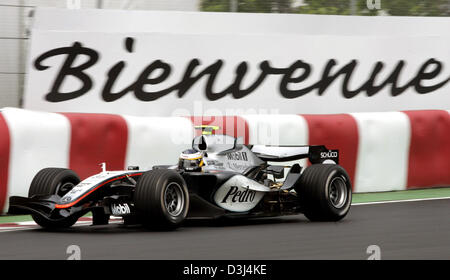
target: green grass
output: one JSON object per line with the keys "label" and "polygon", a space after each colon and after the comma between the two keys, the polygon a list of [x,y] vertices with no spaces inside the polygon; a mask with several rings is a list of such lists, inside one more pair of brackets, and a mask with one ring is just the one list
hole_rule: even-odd
{"label": "green grass", "polygon": [[18,222],[28,221],[32,220],[31,216],[29,215],[17,215],[15,216],[0,216],[0,222],[1,224],[5,223],[9,223]]}
{"label": "green grass", "polygon": [[[418,199],[431,198],[450,197],[450,186],[445,188],[441,188],[421,189],[416,190],[396,191],[389,192],[369,193],[357,193],[353,195],[352,203],[377,202],[383,201],[398,200]],[[0,224],[5,223],[21,222],[26,221],[31,221],[32,219],[30,215],[19,215],[17,216],[0,216]],[[84,216],[91,216],[91,213],[89,213]]]}
{"label": "green grass", "polygon": [[352,203],[374,202],[394,200],[398,200],[419,199],[429,198],[450,197],[450,187],[445,188],[439,188],[423,189],[400,191],[385,192],[375,193],[357,193],[353,195]]}

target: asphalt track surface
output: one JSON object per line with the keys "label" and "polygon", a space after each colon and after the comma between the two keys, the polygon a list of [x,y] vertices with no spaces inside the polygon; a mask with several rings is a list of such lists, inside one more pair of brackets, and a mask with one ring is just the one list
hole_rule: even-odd
{"label": "asphalt track surface", "polygon": [[367,259],[369,255],[366,251],[369,245],[379,245],[382,259],[450,259],[450,199],[352,206],[349,214],[343,221],[336,223],[311,223],[302,215],[266,219],[236,220],[219,224],[202,221],[192,221],[174,232],[153,232],[141,228],[112,224],[105,226],[79,226],[60,232],[47,232],[41,229],[26,230],[0,233],[0,259],[67,259],[66,247],[73,244],[80,246],[82,259],[228,259],[236,260],[285,259]]}

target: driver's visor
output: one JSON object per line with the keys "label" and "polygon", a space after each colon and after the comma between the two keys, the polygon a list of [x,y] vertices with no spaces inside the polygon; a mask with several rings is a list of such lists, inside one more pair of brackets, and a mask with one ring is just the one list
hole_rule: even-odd
{"label": "driver's visor", "polygon": [[179,162],[179,166],[178,164],[179,169],[184,169],[188,170],[197,168],[203,166],[203,161],[202,157],[197,157],[199,158],[191,159],[180,159]]}

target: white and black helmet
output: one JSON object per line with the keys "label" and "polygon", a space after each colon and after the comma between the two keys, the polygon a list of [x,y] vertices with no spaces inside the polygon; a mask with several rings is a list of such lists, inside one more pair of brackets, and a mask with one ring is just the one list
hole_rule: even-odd
{"label": "white and black helmet", "polygon": [[181,170],[197,172],[195,171],[201,171],[204,164],[203,159],[203,154],[200,152],[193,149],[190,149],[183,151],[180,155],[178,166],[178,167]]}

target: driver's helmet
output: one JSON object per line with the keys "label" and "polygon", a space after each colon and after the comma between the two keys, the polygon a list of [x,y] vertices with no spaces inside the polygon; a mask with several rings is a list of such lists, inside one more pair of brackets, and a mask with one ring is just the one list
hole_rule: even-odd
{"label": "driver's helmet", "polygon": [[189,149],[187,150],[186,150],[181,153],[179,158],[178,169],[187,171],[191,171],[195,172],[197,171],[201,171],[204,163],[203,160],[203,154],[200,152],[193,149]]}

